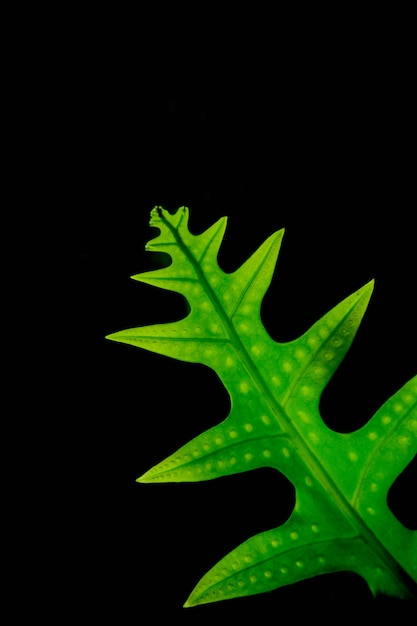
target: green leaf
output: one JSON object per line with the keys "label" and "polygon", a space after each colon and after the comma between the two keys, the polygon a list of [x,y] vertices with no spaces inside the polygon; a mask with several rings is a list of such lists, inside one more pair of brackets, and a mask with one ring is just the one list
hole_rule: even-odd
{"label": "green leaf", "polygon": [[183,320],[120,331],[107,338],[129,344],[176,359],[206,365],[215,371],[230,395],[231,410],[223,422],[204,432],[149,470],[137,481],[143,483],[201,481],[264,467],[272,467],[285,475],[296,487],[296,500],[293,513],[284,525],[250,538],[226,556],[205,575],[187,600],[187,606],[264,592],[322,574],[340,571],[354,571],[365,579],[374,595],[381,593],[401,598],[415,597],[417,586],[417,533],[404,527],[387,507],[387,493],[394,481],[417,454],[417,376],[409,381],[381,407],[365,426],[352,433],[337,433],[328,428],[320,416],[319,406],[321,394],[352,343],[372,294],[373,280],[336,305],[299,338],[289,342],[276,342],[269,336],[262,323],[260,312],[263,297],[271,282],[284,231],[280,230],[270,236],[240,268],[228,274],[219,267],[217,258],[226,228],[226,219],[222,218],[202,234],[194,235],[188,229],[188,209],[182,207],[173,215],[159,206],[152,210],[150,224],[161,231],[145,248],[169,254],[172,260],[170,266],[137,275],[133,279],[182,294],[189,304],[189,313]]}

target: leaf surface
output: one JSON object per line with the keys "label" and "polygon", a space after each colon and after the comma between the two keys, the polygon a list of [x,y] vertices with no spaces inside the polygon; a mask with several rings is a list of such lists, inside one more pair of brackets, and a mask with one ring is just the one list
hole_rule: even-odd
{"label": "leaf surface", "polygon": [[189,305],[189,313],[183,320],[121,331],[108,336],[112,340],[129,344],[176,359],[206,365],[216,372],[230,395],[231,411],[223,422],[204,432],[149,470],[137,480],[143,483],[201,481],[269,466],[283,473],[296,487],[296,503],[292,514],[285,524],[250,538],[225,557],[204,576],[186,602],[187,606],[264,592],[321,574],[339,571],[353,571],[365,578],[373,594],[383,593],[401,598],[409,598],[416,594],[417,570],[417,533],[404,527],[387,507],[387,493],[392,484],[417,453],[417,375],[409,381],[381,407],[365,426],[353,433],[337,433],[327,427],[320,416],[319,405],[321,394],[351,345],[372,294],[373,280],[336,305],[299,338],[284,344],[274,341],[264,328],[260,315],[262,300],[271,282],[284,232],[280,230],[270,236],[240,268],[228,274],[219,267],[217,259],[226,228],[226,218],[222,218],[202,234],[194,235],[188,229],[188,208],[182,207],[173,215],[159,206],[152,210],[150,225],[159,228],[160,234],[146,245],[146,249],[168,253],[173,261],[169,266],[134,276],[135,280],[183,294]]}

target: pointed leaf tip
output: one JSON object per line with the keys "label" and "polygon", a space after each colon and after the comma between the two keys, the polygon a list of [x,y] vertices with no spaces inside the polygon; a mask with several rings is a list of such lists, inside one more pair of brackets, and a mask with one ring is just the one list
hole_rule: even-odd
{"label": "pointed leaf tip", "polygon": [[126,341],[124,341],[122,337],[123,335],[123,331],[119,331],[117,332],[111,333],[105,336],[104,339],[111,341],[122,343],[126,343]]}
{"label": "pointed leaf tip", "polygon": [[197,606],[200,604],[206,604],[210,602],[206,600],[201,602],[198,598],[194,590],[189,596],[183,605],[183,608],[188,608]]}
{"label": "pointed leaf tip", "polygon": [[199,604],[193,602],[188,599],[187,600],[183,605],[183,608],[189,608],[197,606]]}
{"label": "pointed leaf tip", "polygon": [[369,290],[373,290],[375,286],[375,280],[373,277],[369,282],[364,285],[364,288],[369,288]]}
{"label": "pointed leaf tip", "polygon": [[372,295],[375,285],[375,280],[373,277],[369,282],[364,285],[360,291],[362,291],[362,296],[366,296],[368,303]]}

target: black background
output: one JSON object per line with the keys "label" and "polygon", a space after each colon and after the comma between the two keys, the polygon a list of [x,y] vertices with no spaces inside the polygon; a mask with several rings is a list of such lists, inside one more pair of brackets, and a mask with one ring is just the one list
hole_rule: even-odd
{"label": "black background", "polygon": [[[105,335],[124,328],[180,319],[186,309],[181,297],[131,281],[129,277],[164,262],[143,249],[155,233],[148,225],[150,209],[158,203],[173,212],[182,204],[190,207],[190,229],[197,235],[225,214],[230,219],[218,263],[228,272],[239,266],[269,234],[284,226],[286,231],[276,272],[262,309],[263,322],[274,340],[295,338],[344,297],[375,277],[375,292],[354,344],[322,397],[322,416],[331,427],[347,432],[365,423],[385,400],[416,373],[415,110],[407,19],[382,16],[333,17],[328,28],[318,15],[313,29],[308,16],[244,16],[209,18],[205,12],[179,17],[164,10],[157,17],[96,15],[54,33],[57,45],[65,30],[65,44],[46,79],[54,98],[48,103],[54,130],[50,154],[65,233],[70,232],[67,275],[73,292],[67,303],[71,319],[71,371],[64,439],[71,442],[71,462],[61,478],[62,519],[71,526],[58,561],[75,574],[63,586],[62,612],[73,611],[99,621],[110,616],[117,624],[157,623],[168,617],[189,625],[207,619],[294,615],[304,606],[317,620],[352,611],[382,617],[391,607],[404,622],[413,608],[403,602],[381,598],[373,601],[365,584],[358,576],[343,573],[321,577],[267,594],[186,610],[181,606],[202,575],[224,555],[251,535],[282,523],[290,514],[294,499],[293,487],[273,471],[264,470],[199,484],[138,485],[135,478],[196,435],[228,415],[228,397],[214,373],[201,366],[182,363],[104,340]],[[414,463],[390,493],[390,504],[403,523],[416,530]]]}

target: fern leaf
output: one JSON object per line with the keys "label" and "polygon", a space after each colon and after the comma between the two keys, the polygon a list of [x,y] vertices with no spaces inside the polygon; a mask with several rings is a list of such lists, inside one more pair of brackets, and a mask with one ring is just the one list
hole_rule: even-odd
{"label": "fern leaf", "polygon": [[173,261],[170,266],[137,275],[133,279],[183,294],[189,305],[190,313],[183,320],[121,331],[108,336],[112,340],[129,344],[173,358],[207,365],[216,372],[230,395],[231,411],[223,422],[201,434],[146,472],[138,481],[144,483],[206,480],[263,467],[271,467],[286,475],[296,488],[295,510],[284,525],[250,538],[224,558],[205,575],[187,600],[186,606],[263,592],[321,574],[349,570],[362,575],[374,595],[382,593],[402,598],[415,597],[417,585],[417,533],[402,526],[387,507],[387,493],[393,482],[417,453],[417,376],[409,381],[381,407],[365,426],[353,433],[337,433],[328,428],[320,416],[319,405],[321,394],[352,343],[372,294],[373,280],[335,306],[300,337],[290,342],[280,343],[272,340],[263,326],[260,313],[262,300],[271,282],[284,231],[280,230],[270,236],[236,272],[226,273],[219,267],[217,259],[226,228],[226,218],[221,219],[201,235],[193,235],[188,228],[189,210],[182,206],[174,215],[159,207],[152,210],[150,225],[159,228],[160,234],[147,245],[147,249],[168,253]]}

